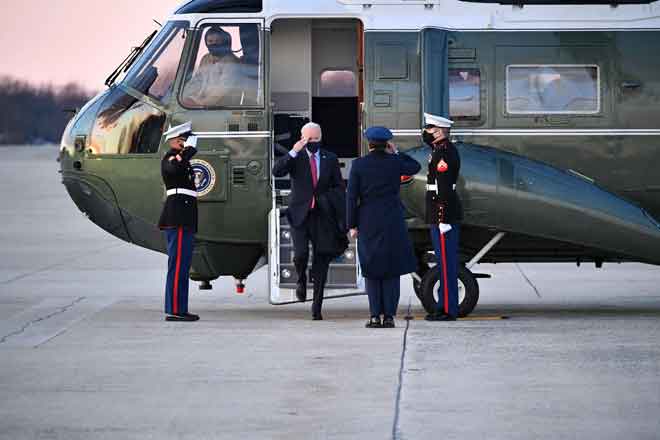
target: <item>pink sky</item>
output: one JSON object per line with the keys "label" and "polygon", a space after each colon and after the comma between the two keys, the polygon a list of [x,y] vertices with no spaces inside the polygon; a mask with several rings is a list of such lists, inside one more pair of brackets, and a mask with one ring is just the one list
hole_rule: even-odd
{"label": "pink sky", "polygon": [[152,18],[162,22],[183,0],[0,0],[0,12],[4,18],[0,31],[0,75],[11,75],[39,84],[49,83],[60,85],[73,81],[78,82],[90,90],[101,90],[106,77],[130,51],[131,47],[141,43],[148,33],[157,28]]}

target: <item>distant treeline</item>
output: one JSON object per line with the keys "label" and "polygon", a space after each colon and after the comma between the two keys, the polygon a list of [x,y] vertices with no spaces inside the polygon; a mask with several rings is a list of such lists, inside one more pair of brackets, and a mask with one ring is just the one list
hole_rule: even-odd
{"label": "distant treeline", "polygon": [[94,95],[77,84],[69,84],[61,87],[45,86],[35,86],[27,82],[6,76],[0,76],[0,144],[28,144],[59,143],[64,129],[72,114],[63,112],[67,109],[74,109],[79,108]]}

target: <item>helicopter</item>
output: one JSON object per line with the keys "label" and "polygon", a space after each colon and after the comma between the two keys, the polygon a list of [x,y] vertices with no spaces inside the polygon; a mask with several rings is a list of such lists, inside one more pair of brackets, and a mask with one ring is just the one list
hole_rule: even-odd
{"label": "helicopter", "polygon": [[[457,187],[465,210],[460,242],[459,297],[461,317],[471,313],[479,301],[479,281],[491,275],[472,272],[477,263],[526,262],[606,263],[632,261],[660,265],[660,153],[660,58],[652,55],[660,43],[660,7],[656,1],[454,0],[195,0],[184,2],[118,66],[105,82],[108,88],[89,101],[70,121],[63,134],[59,156],[63,184],[76,205],[94,223],[124,241],[165,253],[165,241],[156,224],[165,195],[159,163],[167,147],[162,133],[168,128],[191,120],[199,151],[193,162],[199,205],[199,225],[190,277],[207,290],[219,276],[233,276],[240,292],[247,276],[267,264],[271,304],[295,303],[291,235],[284,215],[291,182],[271,176],[272,163],[294,145],[305,122],[314,121],[323,127],[323,147],[337,154],[346,179],[354,159],[369,152],[362,134],[366,126],[383,125],[391,129],[397,146],[425,166],[429,152],[421,141],[422,114],[444,115],[455,121],[451,136],[461,155],[462,171]],[[438,274],[427,226],[424,222],[425,171],[415,176],[401,176],[401,194],[419,267],[412,277],[414,289],[426,311],[436,310]],[[331,263],[325,297],[340,297],[365,293],[354,240],[344,254]],[[210,39],[219,29],[230,37],[231,48],[221,62],[211,62]]]}

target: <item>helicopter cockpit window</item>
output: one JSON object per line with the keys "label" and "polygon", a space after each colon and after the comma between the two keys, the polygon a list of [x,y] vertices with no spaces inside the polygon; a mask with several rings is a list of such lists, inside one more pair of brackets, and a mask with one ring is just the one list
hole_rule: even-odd
{"label": "helicopter cockpit window", "polygon": [[450,68],[448,72],[449,74],[449,95],[450,117],[457,119],[478,119],[481,113],[480,104],[480,70],[477,68]]}
{"label": "helicopter cockpit window", "polygon": [[169,100],[184,46],[188,22],[169,22],[163,29],[145,51],[138,62],[129,72],[124,81],[125,84],[164,103]]}
{"label": "helicopter cockpit window", "polygon": [[506,109],[508,114],[594,114],[600,112],[600,79],[598,66],[594,65],[508,65],[506,71]]}
{"label": "helicopter cockpit window", "polygon": [[198,33],[197,49],[190,63],[181,92],[180,101],[184,107],[201,109],[218,108],[263,107],[261,46],[259,25],[254,23],[233,24],[214,24],[203,26]]}

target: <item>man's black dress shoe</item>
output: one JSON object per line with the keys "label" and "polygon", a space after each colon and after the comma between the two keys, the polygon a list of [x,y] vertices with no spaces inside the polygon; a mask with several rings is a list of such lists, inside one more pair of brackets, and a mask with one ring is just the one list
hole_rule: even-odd
{"label": "man's black dress shoe", "polygon": [[430,321],[456,321],[457,319],[456,317],[442,313],[438,314],[428,314],[425,318],[425,320]]}
{"label": "man's black dress shoe", "polygon": [[296,291],[296,296],[299,302],[305,302],[306,300],[307,295],[306,290],[306,283],[300,282],[297,284]]}
{"label": "man's black dress shoe", "polygon": [[382,328],[380,317],[371,317],[370,319],[365,325],[366,328]]}
{"label": "man's black dress shoe", "polygon": [[186,321],[188,322],[195,321],[199,320],[199,316],[194,314],[187,313],[185,314],[168,314],[165,319],[167,321]]}
{"label": "man's black dress shoe", "polygon": [[384,317],[382,325],[383,328],[395,328],[395,323],[394,318],[390,316],[385,316],[387,317]]}
{"label": "man's black dress shoe", "polygon": [[318,314],[320,315],[314,315],[312,316],[312,320],[316,321],[323,320],[323,319],[322,315]]}

